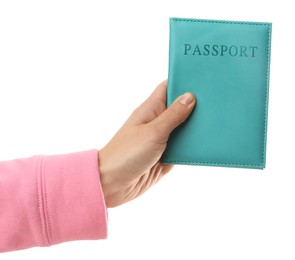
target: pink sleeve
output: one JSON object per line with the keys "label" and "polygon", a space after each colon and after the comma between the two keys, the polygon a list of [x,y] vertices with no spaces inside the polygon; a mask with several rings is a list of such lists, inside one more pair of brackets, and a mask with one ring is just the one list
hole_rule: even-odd
{"label": "pink sleeve", "polygon": [[16,250],[37,246],[49,246],[55,244],[73,240],[90,240],[107,238],[107,212],[100,182],[98,164],[98,154],[97,150],[90,150],[71,154],[46,156],[40,155],[29,158],[10,161],[0,162],[0,252]]}

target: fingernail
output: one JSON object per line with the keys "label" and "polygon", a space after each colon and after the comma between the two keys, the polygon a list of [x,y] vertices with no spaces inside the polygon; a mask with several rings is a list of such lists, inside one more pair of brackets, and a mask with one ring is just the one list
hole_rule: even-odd
{"label": "fingernail", "polygon": [[181,104],[186,105],[187,105],[191,104],[194,100],[194,95],[191,93],[188,92],[184,94],[180,97],[180,100],[179,100]]}

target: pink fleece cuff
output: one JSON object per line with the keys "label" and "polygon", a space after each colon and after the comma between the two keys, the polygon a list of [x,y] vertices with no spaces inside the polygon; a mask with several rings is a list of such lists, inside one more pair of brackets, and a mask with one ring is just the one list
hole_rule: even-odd
{"label": "pink fleece cuff", "polygon": [[55,244],[73,240],[85,240],[102,239],[107,237],[107,212],[100,182],[98,162],[98,150],[90,150],[88,151],[61,155],[39,156],[0,163],[0,252],[23,249],[34,246],[49,246]]}

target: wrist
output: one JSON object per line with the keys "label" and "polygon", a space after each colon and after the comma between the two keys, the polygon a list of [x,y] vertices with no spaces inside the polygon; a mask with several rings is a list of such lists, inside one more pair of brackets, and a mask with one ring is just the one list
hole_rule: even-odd
{"label": "wrist", "polygon": [[108,207],[112,207],[114,206],[112,201],[113,201],[114,194],[119,190],[119,186],[116,182],[114,178],[116,172],[114,163],[113,163],[109,161],[110,155],[109,157],[106,148],[102,148],[98,153],[98,158],[99,172],[102,189],[105,200],[106,206]]}

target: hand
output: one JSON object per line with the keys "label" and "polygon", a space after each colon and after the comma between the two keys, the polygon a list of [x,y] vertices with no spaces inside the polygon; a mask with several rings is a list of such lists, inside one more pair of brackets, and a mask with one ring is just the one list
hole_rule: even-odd
{"label": "hand", "polygon": [[164,81],[157,87],[148,99],[133,112],[129,118],[111,140],[99,153],[99,162],[101,183],[104,194],[107,207],[116,207],[137,197],[147,190],[171,170],[172,165],[165,165],[160,162],[161,157],[166,147],[168,138],[173,129],[186,120],[191,113],[196,103],[195,97],[190,93],[186,93],[179,97],[166,110],[166,95],[167,81]]}

